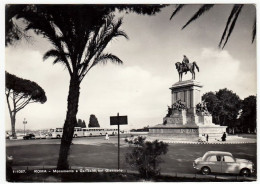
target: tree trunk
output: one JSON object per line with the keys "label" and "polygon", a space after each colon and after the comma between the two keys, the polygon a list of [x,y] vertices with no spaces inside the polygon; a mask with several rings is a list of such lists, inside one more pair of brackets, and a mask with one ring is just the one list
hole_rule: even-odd
{"label": "tree trunk", "polygon": [[76,117],[78,110],[78,106],[80,91],[80,83],[77,75],[73,75],[70,80],[69,93],[67,101],[68,102],[67,107],[67,111],[66,118],[63,129],[63,133],[60,146],[59,157],[57,165],[57,169],[69,169],[68,157],[71,143],[73,138],[74,128],[77,122]]}
{"label": "tree trunk", "polygon": [[16,114],[12,114],[14,115],[11,115],[11,126],[12,132],[12,136],[15,140],[17,137],[16,136],[15,125],[16,117],[15,119]]}

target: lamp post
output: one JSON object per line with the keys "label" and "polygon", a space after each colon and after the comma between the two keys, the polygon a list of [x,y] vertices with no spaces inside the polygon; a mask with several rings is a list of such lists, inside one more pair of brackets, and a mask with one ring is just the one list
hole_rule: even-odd
{"label": "lamp post", "polygon": [[24,117],[23,125],[24,123],[24,137],[25,135],[25,126],[27,123],[26,119]]}

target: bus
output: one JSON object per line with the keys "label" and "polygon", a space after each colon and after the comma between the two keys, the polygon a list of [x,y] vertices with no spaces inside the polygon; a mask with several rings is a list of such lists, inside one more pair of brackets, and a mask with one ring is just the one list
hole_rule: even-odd
{"label": "bus", "polygon": [[[53,129],[53,128],[49,130],[48,136],[52,138],[61,138],[63,133],[63,128],[57,128]],[[83,129],[80,127],[74,127],[74,132],[73,137],[83,137]]]}
{"label": "bus", "polygon": [[118,131],[118,129],[101,128],[98,127],[95,127],[91,128],[82,128],[83,130],[83,136],[102,136],[107,134],[110,135],[117,135]]}
{"label": "bus", "polygon": [[[104,128],[94,127],[92,128],[88,128],[74,127],[74,132],[73,136],[74,138],[79,137],[97,136],[103,136],[107,134],[110,135],[117,135],[118,133],[118,129]],[[53,138],[61,138],[63,133],[63,128],[51,128],[48,133],[48,137]],[[124,131],[120,131],[120,133],[124,133]]]}
{"label": "bus", "polygon": [[74,138],[79,137],[83,137],[84,135],[83,128],[81,127],[74,127],[74,132],[73,136]]}
{"label": "bus", "polygon": [[49,130],[48,136],[52,138],[61,138],[63,133],[63,128],[54,128],[56,129],[52,128]]}

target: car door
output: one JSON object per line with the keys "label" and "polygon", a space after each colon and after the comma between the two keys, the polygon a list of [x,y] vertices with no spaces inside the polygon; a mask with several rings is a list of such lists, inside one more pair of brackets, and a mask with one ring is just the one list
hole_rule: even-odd
{"label": "car door", "polygon": [[207,164],[211,170],[211,172],[221,172],[221,156],[217,155],[212,155],[208,157],[207,160]]}
{"label": "car door", "polygon": [[232,156],[223,156],[222,163],[222,172],[225,173],[238,173],[239,171],[239,165]]}

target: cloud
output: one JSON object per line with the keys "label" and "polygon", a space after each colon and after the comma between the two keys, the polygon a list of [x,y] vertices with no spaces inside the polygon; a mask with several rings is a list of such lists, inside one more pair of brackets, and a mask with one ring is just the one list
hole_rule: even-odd
{"label": "cloud", "polygon": [[[64,122],[66,110],[66,100],[68,89],[68,85],[69,79],[67,73],[62,66],[56,65],[54,67],[50,61],[42,62],[42,54],[39,53],[41,52],[24,49],[10,48],[6,48],[6,71],[17,76],[21,78],[27,79],[35,82],[43,88],[45,92],[47,97],[47,101],[43,104],[37,103],[30,104],[20,111],[17,114],[16,124],[17,128],[23,128],[22,122],[25,117],[28,122],[27,127],[36,129],[49,126],[53,123]],[[6,124],[7,129],[11,128],[10,127],[10,120],[9,115],[7,111],[7,105],[5,114]]]}
{"label": "cloud", "polygon": [[204,85],[203,89],[203,93],[211,91],[217,91],[220,89],[226,88],[231,90],[239,95],[242,99],[251,94],[256,94],[256,73],[254,72],[248,73],[243,70],[240,65],[241,61],[233,57],[229,52],[225,50],[221,50],[210,48],[203,48],[198,58],[198,64],[200,68],[200,72],[196,73],[197,77],[196,79]]}
{"label": "cloud", "polygon": [[129,124],[141,127],[148,124],[153,120],[153,124],[159,124],[158,120],[163,117],[166,105],[170,103],[170,92],[169,88],[171,83],[171,79],[165,79],[159,76],[155,76],[138,66],[127,66],[129,67],[121,66],[108,65],[104,67],[98,67],[93,70],[83,83],[79,108],[79,117],[83,117],[88,119],[91,113],[95,114],[104,126],[109,126],[109,116],[115,116],[118,112],[122,115],[128,115],[129,120]]}
{"label": "cloud", "polygon": [[[157,75],[153,75],[146,70],[138,66],[134,66],[114,65],[109,63],[105,66],[99,65],[92,69],[81,84],[81,89],[78,116],[77,117],[84,120],[88,123],[90,114],[95,114],[97,117],[101,126],[109,127],[109,116],[114,116],[118,112],[122,115],[128,115],[129,122],[130,126],[138,127],[142,127],[150,123],[155,124],[161,123],[161,119],[165,114],[166,105],[170,103],[170,92],[169,88],[172,82],[170,78],[163,78]],[[17,114],[17,128],[23,128],[22,122],[24,117],[28,120],[27,128],[35,129],[42,128],[62,127],[65,119],[67,107],[67,100],[69,80],[67,73],[61,66],[57,65],[53,66],[50,61],[42,62],[42,56],[39,52],[22,49],[16,49],[6,49],[6,70],[20,77],[34,81],[40,85],[45,90],[48,101],[44,104],[30,104]],[[10,127],[10,118],[6,110],[6,125],[8,130]]]}

